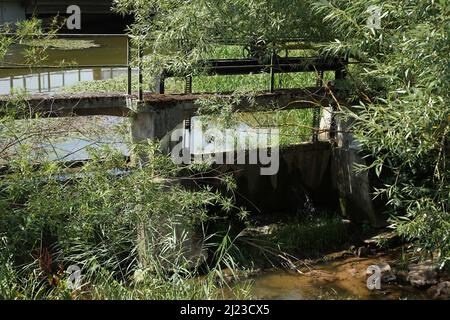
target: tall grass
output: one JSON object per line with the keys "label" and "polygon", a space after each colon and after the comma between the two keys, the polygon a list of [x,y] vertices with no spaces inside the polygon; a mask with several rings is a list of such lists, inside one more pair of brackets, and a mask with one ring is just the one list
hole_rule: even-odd
{"label": "tall grass", "polygon": [[[0,181],[0,261],[0,298],[9,299],[206,299],[220,297],[220,284],[213,275],[220,274],[222,266],[232,263],[232,257],[227,252],[229,243],[207,243],[208,236],[197,229],[208,219],[208,208],[231,202],[221,194],[204,188],[192,191],[186,189],[177,182],[176,176],[180,169],[171,164],[170,159],[154,154],[152,162],[132,168],[118,151],[106,150],[92,150],[92,161],[80,169],[75,176],[71,176],[64,166],[53,163],[41,163],[39,169],[29,164],[35,160],[17,153],[18,162],[10,162],[10,173]],[[77,265],[82,269],[83,285],[78,291],[67,288],[68,275],[65,271],[69,265]],[[199,279],[200,267],[211,254],[214,262],[204,281]],[[138,146],[150,154],[155,151],[154,146]],[[122,173],[118,173],[117,168],[123,168]]]}

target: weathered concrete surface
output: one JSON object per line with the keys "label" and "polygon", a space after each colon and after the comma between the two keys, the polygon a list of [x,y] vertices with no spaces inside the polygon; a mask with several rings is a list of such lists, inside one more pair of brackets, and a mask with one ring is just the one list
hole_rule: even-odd
{"label": "weathered concrete surface", "polygon": [[[375,227],[385,226],[385,220],[376,212],[372,199],[370,181],[367,173],[356,173],[354,169],[355,164],[361,164],[365,162],[358,153],[358,143],[348,131],[349,125],[337,117],[333,120],[330,100],[322,99],[321,103],[324,107],[320,127],[320,138],[322,142],[297,145],[282,151],[280,155],[280,170],[275,176],[261,176],[259,165],[223,165],[217,168],[221,172],[233,172],[237,179],[238,189],[244,204],[265,212],[292,211],[305,201],[304,194],[310,195],[316,204],[334,205],[339,204],[343,214],[355,223],[368,223]],[[195,114],[196,106],[187,100],[177,101],[170,99],[158,102],[149,99],[146,103],[137,107],[148,112],[140,111],[136,118],[134,135],[136,139],[152,138],[160,139],[183,121]],[[288,93],[263,96],[258,98],[273,109],[295,107],[293,102],[301,104],[305,101],[296,93]],[[335,147],[328,143],[335,134]],[[330,132],[334,120],[336,127],[336,132]]]}
{"label": "weathered concrete surface", "polygon": [[322,114],[320,122],[319,131],[319,141],[330,141],[332,138],[331,132],[330,130],[332,126],[333,116],[333,108],[331,107],[326,107],[322,108]]}
{"label": "weathered concrete surface", "polygon": [[[348,124],[335,118],[337,127],[336,148],[331,148],[329,142],[296,146],[282,153],[280,164],[280,172],[274,176],[260,176],[260,166],[255,165],[241,166],[230,169],[246,172],[238,177],[245,193],[251,202],[259,203],[257,207],[273,211],[282,206],[288,207],[300,201],[299,197],[306,192],[312,195],[317,201],[333,202],[335,193],[339,195],[342,212],[354,222],[367,222],[375,226],[383,225],[384,221],[377,215],[371,198],[369,179],[367,173],[356,174],[353,165],[364,162],[358,154],[357,143],[347,131]],[[26,98],[29,109],[46,113],[52,116],[82,115],[103,115],[132,116],[131,132],[135,141],[152,140],[160,140],[185,120],[195,115],[198,109],[196,101],[210,95],[169,95],[145,94],[143,101],[137,101],[135,96],[129,96],[122,94],[102,94],[61,95],[49,96],[39,95]],[[301,90],[282,90],[271,93],[261,93],[255,97],[257,110],[251,109],[249,104],[244,102],[239,106],[237,111],[254,111],[308,108],[319,105],[325,107],[321,123],[321,140],[326,141],[330,139],[329,131],[331,124],[331,106],[334,102],[325,88],[309,88]],[[0,97],[0,105],[7,105],[11,97]],[[289,181],[288,185],[283,181]]]}
{"label": "weathered concrete surface", "polygon": [[[316,106],[328,106],[333,98],[324,87],[311,87],[303,89],[287,89],[277,90],[272,93],[266,92],[258,93],[255,97],[255,103],[260,107],[259,111],[281,108],[286,110],[290,109],[309,108]],[[163,108],[173,107],[179,103],[192,103],[201,98],[216,96],[230,97],[229,93],[222,93],[220,94],[144,94],[144,99],[138,103],[138,112],[148,111],[152,111]],[[244,100],[237,111],[252,111]]]}
{"label": "weathered concrete surface", "polygon": [[135,141],[141,141],[146,139],[155,140],[159,140],[163,139],[165,135],[173,130],[186,119],[189,119],[195,115],[198,108],[195,104],[195,100],[180,100],[172,103],[163,103],[163,106],[156,104],[155,105],[145,102],[145,106],[139,108],[138,111],[131,116],[132,136]]}
{"label": "weathered concrete surface", "polygon": [[[199,106],[195,102],[199,99],[211,96],[210,94],[194,95],[164,95],[146,94],[143,101],[136,102],[132,127],[133,138],[137,141],[145,139],[161,139],[169,132],[185,120],[195,116]],[[332,102],[332,98],[325,89],[313,87],[308,89],[280,90],[273,93],[261,93],[255,96],[255,104],[258,108],[257,111],[274,110],[286,110],[293,109],[310,108],[317,105],[328,106]],[[238,107],[236,111],[252,111],[254,107],[244,100]],[[227,93],[221,96],[228,97]]]}
{"label": "weathered concrete surface", "polygon": [[[171,270],[184,263],[184,267],[193,268],[197,267],[207,259],[207,254],[204,244],[204,235],[197,232],[190,222],[187,217],[177,217],[177,219],[169,219],[162,221],[149,215],[139,226],[137,239],[139,260],[141,267],[146,268],[154,266],[156,261],[163,269]],[[170,246],[166,245],[170,241]]]}
{"label": "weathered concrete surface", "polygon": [[352,221],[358,223],[368,223],[375,227],[382,227],[386,225],[386,222],[376,211],[373,203],[369,177],[367,172],[359,173],[355,172],[355,165],[360,164],[365,164],[364,159],[360,156],[359,151],[358,143],[349,131],[350,124],[336,116],[336,126],[337,132],[335,141],[336,145],[333,149],[332,160],[332,167],[334,182],[339,193],[340,203],[342,213]]}
{"label": "weathered concrete surface", "polygon": [[343,123],[337,119],[338,134],[336,140],[337,145],[333,145],[330,141],[326,142],[308,143],[292,146],[280,151],[280,168],[278,174],[271,176],[262,176],[260,171],[261,165],[222,165],[215,168],[220,172],[232,172],[237,181],[239,197],[244,205],[266,213],[287,211],[294,212],[305,202],[305,194],[311,197],[315,205],[330,207],[340,207],[342,214],[355,223],[367,223],[375,227],[384,227],[386,223],[384,217],[377,212],[372,199],[370,180],[367,173],[356,173],[354,169],[355,164],[361,164],[365,162],[358,153],[357,143],[350,133],[346,132],[348,124]]}
{"label": "weathered concrete surface", "polygon": [[[261,175],[261,165],[235,164],[216,165],[214,175],[225,173],[232,173],[237,183],[237,197],[240,205],[244,205],[251,210],[267,213],[286,212],[295,213],[297,209],[303,208],[306,194],[312,198],[314,204],[332,207],[338,206],[338,200],[330,171],[331,157],[331,144],[327,142],[320,142],[316,143],[306,143],[292,146],[280,150],[280,169],[276,175],[266,176]],[[211,183],[220,186],[220,181],[205,179]]]}
{"label": "weathered concrete surface", "polygon": [[[132,100],[126,95],[118,93],[98,93],[96,94],[64,94],[52,95],[40,94],[27,96],[20,100],[20,105],[25,105],[28,110],[27,114],[41,114],[52,117],[85,116],[99,115],[118,116],[126,116],[130,114],[132,107]],[[15,96],[0,96],[0,107],[16,108]]]}
{"label": "weathered concrete surface", "polygon": [[[198,108],[195,102],[199,99],[211,96],[217,96],[217,94],[145,94],[143,101],[138,101],[135,95],[128,96],[122,93],[80,93],[78,94],[57,94],[51,95],[43,94],[31,95],[23,97],[23,101],[27,104],[30,112],[43,113],[53,117],[99,115],[109,115],[128,116],[130,112],[145,113],[167,111],[160,116],[170,117],[174,114],[180,113],[186,115],[193,115]],[[325,89],[314,87],[300,90],[296,89],[280,90],[273,93],[261,93],[255,96],[255,100],[260,111],[264,110],[309,108],[319,105],[328,106],[332,98]],[[15,108],[15,96],[0,96],[0,106]],[[239,110],[248,111],[250,106],[244,102],[239,106]],[[222,96],[229,97],[225,92]]]}

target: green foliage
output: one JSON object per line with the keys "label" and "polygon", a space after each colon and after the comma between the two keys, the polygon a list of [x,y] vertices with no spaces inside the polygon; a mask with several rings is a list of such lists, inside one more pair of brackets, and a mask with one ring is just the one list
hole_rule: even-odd
{"label": "green foliage", "polygon": [[350,240],[347,228],[340,217],[336,216],[327,216],[317,216],[313,218],[299,218],[283,223],[276,227],[271,236],[272,240],[284,251],[297,256],[308,257],[319,256],[323,254],[340,248]]}
{"label": "green foliage", "polygon": [[[228,129],[243,124],[248,125],[252,130],[255,128],[279,128],[280,132],[280,146],[286,146],[309,141],[312,129],[311,125],[313,116],[312,110],[304,109],[296,109],[290,110],[276,109],[268,111],[266,106],[262,106],[257,103],[255,99],[255,88],[244,88],[234,91],[232,95],[224,96],[214,95],[197,100],[196,104],[199,106],[198,114],[202,117],[203,123],[213,124],[214,127]],[[238,110],[241,105],[245,105],[245,110]]]}
{"label": "green foliage", "polygon": [[25,44],[29,45],[23,50],[23,55],[25,60],[25,64],[30,65],[35,65],[42,64],[47,60],[48,56],[47,50],[55,44],[54,36],[60,28],[57,19],[53,20],[48,26],[44,26],[41,20],[33,17],[32,19],[17,22],[14,26],[7,24],[0,26],[0,60],[2,63],[11,45],[16,44]]}
{"label": "green foliage", "polygon": [[[207,214],[207,209],[214,206],[227,208],[230,201],[219,193],[206,188],[190,191],[180,185],[176,178],[179,169],[164,157],[153,155],[151,163],[138,167],[129,167],[119,152],[107,149],[100,151],[92,151],[92,161],[75,172],[54,163],[42,163],[38,170],[34,165],[36,159],[17,154],[17,161],[10,161],[10,173],[0,181],[0,236],[2,240],[0,255],[2,260],[0,290],[1,298],[87,298],[137,298],[164,299],[212,298],[217,292],[214,281],[201,282],[194,279],[199,275],[195,264],[203,262],[201,256],[208,253],[203,240],[193,240],[207,237],[196,229],[213,216]],[[79,265],[83,273],[83,290],[71,296],[72,292],[65,286],[67,277],[63,271],[71,264]],[[228,264],[233,259],[228,255],[222,256],[227,247],[221,244],[220,255],[215,258],[217,268],[212,268],[211,273],[220,273],[221,261],[226,258]],[[155,148],[141,146],[141,150],[153,153]],[[136,272],[143,274],[142,280],[135,283]],[[193,256],[190,251],[198,247]],[[211,243],[208,250],[215,250]]]}
{"label": "green foliage", "polygon": [[260,47],[259,54],[261,58],[274,49],[274,44],[282,38],[304,38],[318,40],[327,38],[330,34],[318,17],[311,9],[311,1],[269,0],[228,0],[224,1],[212,0],[197,0],[191,1],[175,0],[156,0],[150,1],[128,0],[119,0],[114,2],[116,10],[121,13],[132,13],[135,18],[135,23],[131,28],[131,33],[136,36],[136,42],[149,49],[152,54],[147,57],[147,62],[154,70],[169,69],[174,72],[182,74],[190,73],[199,60],[207,58],[214,52],[218,43],[225,40],[240,44],[246,47]]}
{"label": "green foliage", "polygon": [[[444,265],[450,258],[450,224],[449,201],[450,197],[448,157],[449,113],[449,54],[450,50],[449,27],[450,26],[448,1],[380,1],[338,0],[317,2],[316,9],[325,16],[325,20],[335,31],[339,40],[323,49],[328,52],[346,54],[359,63],[350,69],[350,78],[358,96],[363,97],[361,104],[346,112],[354,122],[353,131],[361,144],[364,153],[370,155],[372,160],[360,171],[373,168],[384,184],[376,190],[375,195],[387,200],[392,226],[400,235],[416,243],[418,252],[436,255]],[[366,23],[369,16],[367,9],[370,5],[378,5],[382,10],[381,29],[370,28]]]}
{"label": "green foliage", "polygon": [[[48,154],[39,148],[40,144],[47,141],[51,144],[51,135],[67,136],[69,128],[62,123],[53,128],[50,120],[41,118],[37,115],[30,119],[30,110],[22,96],[18,95],[8,105],[2,106],[0,122],[1,132],[0,224],[0,299],[202,299],[220,297],[221,291],[215,278],[220,272],[222,256],[227,265],[233,262],[229,254],[215,256],[214,263],[205,280],[199,278],[199,267],[209,255],[214,256],[215,246],[205,244],[208,235],[203,234],[201,226],[215,215],[206,215],[210,208],[215,207],[218,216],[226,216],[237,212],[232,200],[208,187],[201,187],[191,190],[183,187],[178,177],[182,171],[189,173],[191,169],[174,166],[168,157],[161,156],[153,144],[129,144],[128,149],[134,151],[133,155],[145,155],[153,160],[145,163],[134,157],[129,162],[120,151],[109,148],[89,150],[91,161],[80,168],[66,167],[64,163],[49,161]],[[47,48],[54,44],[53,39],[44,37],[41,23],[35,19],[19,24],[15,34],[0,37],[1,53],[5,54],[11,44],[18,42],[32,44],[42,40],[42,46],[30,45],[27,56],[37,58],[26,63],[39,64],[45,61]],[[65,271],[69,265],[77,265],[82,269],[83,285],[80,290],[70,290],[67,285],[68,275]],[[238,296],[244,298],[246,290],[239,289]],[[221,244],[220,253],[229,250]],[[112,90],[107,83],[104,90]],[[120,81],[112,84],[120,86]]]}
{"label": "green foliage", "polygon": [[[253,53],[265,61],[270,54],[279,50],[277,43],[281,38],[292,37],[316,41],[339,39],[322,47],[323,54],[342,54],[357,63],[349,68],[349,84],[355,96],[362,97],[360,104],[345,112],[353,122],[353,131],[370,162],[359,170],[373,169],[384,183],[374,194],[386,200],[393,227],[401,235],[415,243],[418,251],[437,256],[444,266],[450,259],[450,230],[448,169],[449,99],[449,11],[447,1],[371,0],[302,1],[274,0],[151,0],[116,0],[116,11],[135,14],[136,22],[129,31],[135,36],[134,42],[149,51],[144,61],[153,74],[167,68],[179,75],[202,72],[197,61],[217,56],[232,57]],[[113,150],[92,151],[93,161],[77,171],[47,161],[21,140],[31,135],[41,135],[27,127],[20,130],[13,123],[14,117],[26,115],[27,107],[18,97],[21,108],[2,110],[2,140],[7,142],[0,156],[9,165],[0,181],[0,297],[8,299],[54,299],[87,298],[110,299],[178,299],[219,297],[215,277],[223,280],[222,267],[237,268],[230,249],[236,246],[236,240],[227,234],[209,246],[200,241],[200,251],[214,248],[211,256],[214,261],[204,281],[198,278],[201,259],[192,259],[188,249],[198,227],[211,218],[208,208],[217,207],[220,215],[236,213],[233,200],[209,188],[189,190],[180,186],[176,178],[181,171],[165,157],[156,155],[154,146],[133,146],[137,154],[148,154],[153,161],[132,166]],[[328,223],[299,221],[278,229],[278,238],[283,246],[305,252],[326,249],[345,240],[343,224],[337,220]],[[2,62],[12,43],[33,44],[42,40],[41,45],[27,46],[24,56],[27,64],[43,64],[47,58],[46,50],[54,45],[53,38],[42,34],[56,32],[57,25],[46,31],[38,19],[18,24],[15,36],[4,36],[13,29],[3,26],[0,35],[0,58]],[[223,82],[223,78],[195,83],[199,91],[244,88],[244,94],[238,89],[238,98],[252,100],[252,92],[266,86],[266,75],[256,75],[244,87],[241,77]],[[222,111],[221,120],[230,121],[235,102],[214,97],[203,103],[200,114],[215,117]],[[67,289],[65,269],[70,264],[79,264],[85,277],[81,293]],[[372,29],[367,24],[369,5],[379,5],[382,10],[381,29]],[[89,84],[88,89],[97,91],[124,90],[125,78],[118,81]],[[275,123],[294,121],[298,125],[300,118],[307,119],[310,115],[276,116]],[[266,127],[272,120],[262,114],[249,120]],[[216,46],[225,39],[239,44],[232,47]],[[307,83],[311,78],[295,77],[293,83]],[[12,155],[6,151],[17,144],[19,153]],[[318,240],[317,234],[323,232],[327,236]],[[179,81],[172,88],[179,91]],[[294,130],[286,135],[300,134]]]}

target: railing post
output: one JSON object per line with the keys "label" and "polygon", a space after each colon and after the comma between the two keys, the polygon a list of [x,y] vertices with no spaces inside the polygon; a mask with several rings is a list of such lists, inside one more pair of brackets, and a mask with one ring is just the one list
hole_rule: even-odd
{"label": "railing post", "polygon": [[316,86],[318,87],[322,87],[323,86],[323,82],[324,72],[323,70],[319,70],[317,74]]}
{"label": "railing post", "polygon": [[191,94],[192,92],[192,77],[193,76],[190,75],[186,76],[185,83],[185,94]]}
{"label": "railing post", "polygon": [[275,55],[276,54],[272,53],[271,58],[270,75],[271,79],[270,84],[270,93],[273,93],[275,88],[275,84],[274,86],[275,80],[274,66],[275,60]]}
{"label": "railing post", "polygon": [[155,93],[158,94],[164,94],[165,92],[165,81],[164,74],[162,74],[160,75],[155,77]]}
{"label": "railing post", "polygon": [[347,73],[346,68],[347,63],[348,65],[348,60],[347,58],[343,58],[341,63],[342,65],[339,69],[335,71],[335,80],[344,80],[346,77]]}
{"label": "railing post", "polygon": [[130,95],[132,94],[132,77],[131,58],[131,45],[130,36],[127,36],[127,94]]}
{"label": "railing post", "polygon": [[[320,122],[321,108],[316,106],[313,110],[313,129],[312,142],[314,143],[318,142],[318,138],[320,127]],[[317,77],[316,84],[317,87],[323,87],[323,83],[324,71],[320,69],[317,73]]]}
{"label": "railing post", "polygon": [[[330,129],[330,140],[331,138],[334,142],[337,136],[337,130],[336,113],[338,110],[338,105],[335,103],[333,103],[332,108],[332,113]],[[348,58],[342,58],[344,59],[339,59],[340,64],[340,68],[338,68],[335,72],[335,80],[345,80],[347,76],[347,72],[346,67],[348,63]]]}
{"label": "railing post", "polygon": [[139,44],[138,53],[138,79],[139,85],[138,83],[139,89],[138,98],[139,100],[143,100],[143,83],[142,64],[143,50],[141,44]]}

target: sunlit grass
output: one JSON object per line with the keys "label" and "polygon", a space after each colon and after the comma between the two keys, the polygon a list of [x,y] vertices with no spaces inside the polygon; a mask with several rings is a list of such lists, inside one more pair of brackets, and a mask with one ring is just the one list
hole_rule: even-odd
{"label": "sunlit grass", "polygon": [[245,123],[253,128],[278,128],[280,131],[280,146],[286,146],[309,141],[311,136],[313,117],[313,111],[309,109],[299,109],[295,110],[284,110],[264,112],[255,112],[237,113],[235,116],[236,121]]}

